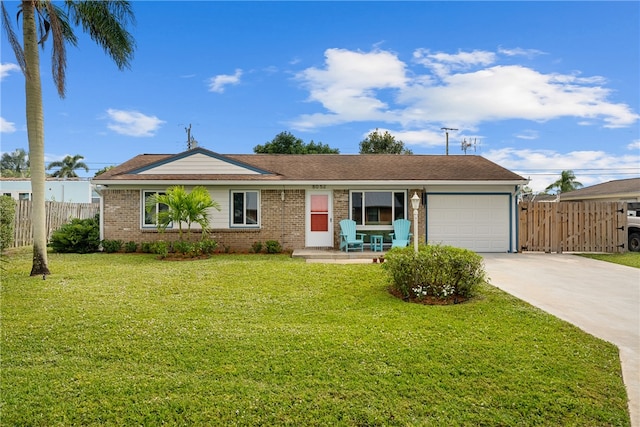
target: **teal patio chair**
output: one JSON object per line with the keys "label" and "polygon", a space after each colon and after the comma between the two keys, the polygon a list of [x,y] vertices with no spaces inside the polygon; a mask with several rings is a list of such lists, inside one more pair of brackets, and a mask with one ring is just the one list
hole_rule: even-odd
{"label": "teal patio chair", "polygon": [[398,219],[393,222],[394,232],[389,234],[392,240],[392,247],[405,247],[409,245],[412,237],[412,233],[410,233],[411,223],[409,220],[403,219]]}
{"label": "teal patio chair", "polygon": [[350,247],[353,249],[358,249],[363,252],[364,244],[364,233],[356,233],[356,225],[355,221],[349,219],[345,219],[340,221],[340,226],[341,230],[340,235],[340,251],[344,248],[345,252],[348,252]]}

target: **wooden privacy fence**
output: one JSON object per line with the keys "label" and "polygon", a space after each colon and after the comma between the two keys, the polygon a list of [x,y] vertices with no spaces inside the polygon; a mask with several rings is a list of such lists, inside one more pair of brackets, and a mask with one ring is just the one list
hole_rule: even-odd
{"label": "wooden privacy fence", "polygon": [[[91,218],[99,212],[99,203],[77,203],[55,202],[45,201],[46,217],[47,240],[51,235],[51,233],[59,228],[64,224],[69,222],[73,218],[77,218],[82,219]],[[16,206],[16,213],[14,221],[14,241],[13,246],[16,247],[31,245],[33,241],[31,225],[32,227],[32,203],[28,200],[18,200]]]}
{"label": "wooden privacy fence", "polygon": [[519,207],[519,247],[520,251],[567,252],[600,252],[613,253],[626,251],[627,232],[626,225],[626,204],[621,202],[520,202]]}

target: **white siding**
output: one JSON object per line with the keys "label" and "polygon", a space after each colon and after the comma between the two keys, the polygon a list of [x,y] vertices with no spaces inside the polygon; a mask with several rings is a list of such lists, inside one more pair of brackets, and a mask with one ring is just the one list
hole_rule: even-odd
{"label": "white siding", "polygon": [[177,159],[171,162],[157,166],[153,168],[139,172],[139,174],[231,174],[259,174],[259,172],[209,156],[199,153],[194,154],[183,158]]}
{"label": "white siding", "polygon": [[213,209],[210,210],[210,227],[213,229],[229,229],[230,194],[228,189],[224,190],[209,190],[212,199],[218,203],[220,207],[220,211]]}

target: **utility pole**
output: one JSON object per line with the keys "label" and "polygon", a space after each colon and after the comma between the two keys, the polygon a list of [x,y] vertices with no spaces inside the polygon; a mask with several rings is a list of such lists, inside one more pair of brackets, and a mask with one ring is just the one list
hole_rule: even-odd
{"label": "utility pole", "polygon": [[456,131],[459,129],[453,128],[442,127],[441,130],[445,130],[446,138],[446,155],[450,154],[449,153],[449,131]]}

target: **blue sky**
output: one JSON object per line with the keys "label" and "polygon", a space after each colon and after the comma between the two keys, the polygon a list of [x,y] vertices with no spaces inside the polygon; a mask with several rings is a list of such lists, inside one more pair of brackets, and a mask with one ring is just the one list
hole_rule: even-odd
{"label": "blue sky", "polygon": [[[449,154],[462,156],[461,141],[476,142],[475,152],[532,180],[529,187],[540,192],[565,169],[572,169],[584,185],[640,176],[640,2],[205,2],[133,1],[136,23],[131,29],[137,46],[130,70],[121,71],[87,36],[80,36],[78,47],[68,47],[67,97],[60,100],[53,86],[50,70],[50,45],[41,52],[45,123],[45,150],[47,162],[80,153],[94,174],[101,167],[118,164],[140,153],[177,153],[186,149],[186,127],[190,124],[198,145],[222,154],[251,153],[256,145],[271,141],[279,132],[288,131],[307,142],[325,143],[345,154],[357,154],[360,141],[375,129],[387,130],[417,154],[445,154],[444,127],[460,129],[449,133]],[[1,46],[1,152],[28,147],[24,103],[24,80],[3,32]],[[16,15],[17,2],[4,1],[11,17]]]}

